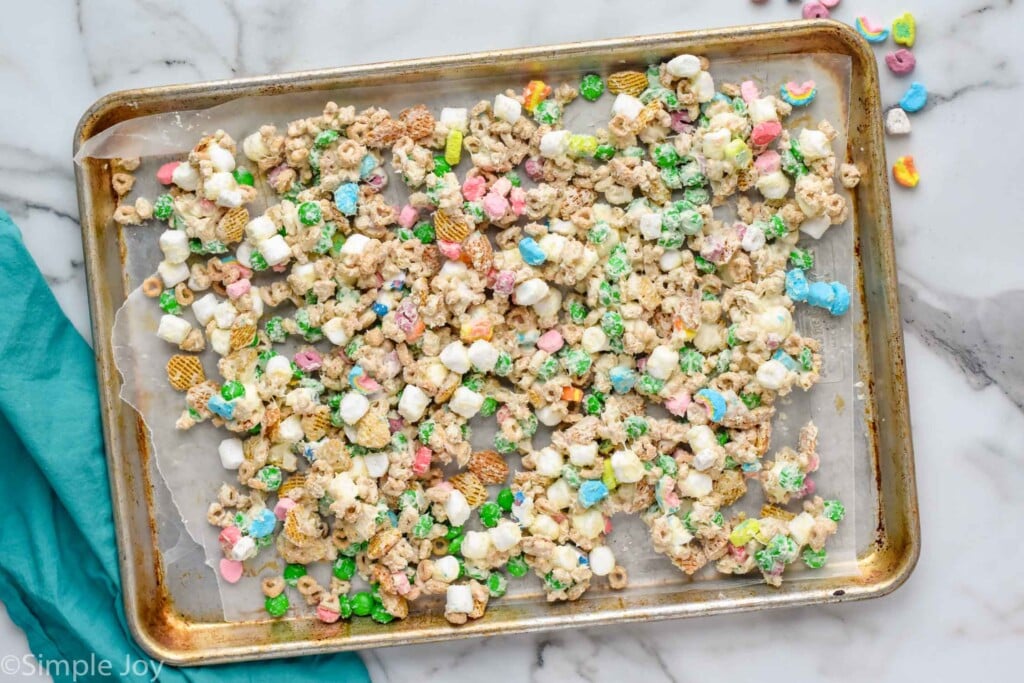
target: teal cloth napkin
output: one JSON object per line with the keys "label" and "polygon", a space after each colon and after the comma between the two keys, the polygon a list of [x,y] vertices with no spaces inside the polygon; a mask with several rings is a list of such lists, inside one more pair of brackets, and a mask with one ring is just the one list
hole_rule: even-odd
{"label": "teal cloth napkin", "polygon": [[25,674],[43,667],[58,681],[116,679],[134,681],[198,681],[369,681],[365,667],[354,653],[195,668],[172,668],[151,660],[134,642],[126,630],[99,409],[93,352],[64,316],[8,214],[0,209],[0,374],[0,458],[4,488],[4,516],[0,528],[0,597],[14,623],[25,631],[32,651],[43,664],[12,660],[10,653],[0,652],[2,674]]}

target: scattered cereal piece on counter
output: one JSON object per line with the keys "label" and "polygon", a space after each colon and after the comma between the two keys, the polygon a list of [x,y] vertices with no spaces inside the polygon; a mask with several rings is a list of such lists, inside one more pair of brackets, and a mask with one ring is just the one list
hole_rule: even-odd
{"label": "scattered cereal piece on counter", "polygon": [[828,18],[830,15],[828,8],[821,2],[814,1],[810,2],[806,2],[802,7],[802,16],[806,19],[821,19]]}
{"label": "scattered cereal piece on counter", "polygon": [[916,24],[914,16],[908,11],[894,19],[892,26],[892,35],[895,43],[909,47],[913,47],[916,37]]}
{"label": "scattered cereal piece on counter", "polygon": [[883,26],[879,25],[873,25],[867,17],[863,16],[858,16],[855,20],[854,26],[858,33],[869,42],[874,43],[881,43],[886,41],[889,35],[889,30]]}
{"label": "scattered cereal piece on counter", "polygon": [[927,90],[923,84],[915,81],[910,86],[900,101],[899,106],[905,111],[911,113],[915,113],[923,109],[927,102],[928,96]]}
{"label": "scattered cereal piece on counter", "polygon": [[903,187],[912,188],[917,186],[920,178],[913,157],[909,155],[905,155],[898,158],[893,166],[893,175],[896,181]]}
{"label": "scattered cereal piece on counter", "polygon": [[911,73],[914,69],[916,65],[916,59],[912,52],[904,47],[891,52],[887,53],[885,57],[885,63],[892,72],[897,75],[905,75]]}
{"label": "scattered cereal piece on counter", "polygon": [[896,106],[886,111],[885,118],[885,128],[887,133],[891,135],[908,135],[911,131],[911,122],[906,112],[900,107]]}

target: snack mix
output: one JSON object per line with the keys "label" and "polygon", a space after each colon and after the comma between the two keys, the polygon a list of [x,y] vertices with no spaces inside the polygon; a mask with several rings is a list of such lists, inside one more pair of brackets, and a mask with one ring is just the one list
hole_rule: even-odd
{"label": "snack mix", "polygon": [[[814,82],[790,83],[766,95],[752,81],[716,86],[704,58],[685,54],[649,69],[583,77],[577,88],[534,81],[468,109],[414,106],[399,113],[326,104],[322,115],[252,132],[239,144],[222,130],[201,139],[185,161],[167,163],[156,173],[167,193],[118,206],[114,220],[129,226],[154,218],[168,227],[158,238],[164,259],[142,288],[164,310],[156,335],[179,349],[167,364],[168,381],[186,396],[177,427],[184,431],[205,420],[232,433],[217,448],[224,468],[237,471],[238,486],[223,484],[207,515],[220,530],[222,578],[238,582],[247,563],[268,547],[287,563],[282,575],[262,581],[267,613],[277,618],[290,612],[289,587],[326,623],[358,615],[383,623],[408,616],[410,601],[444,595],[444,615],[453,625],[480,618],[513,579],[535,573],[550,601],[578,599],[594,582],[623,589],[629,576],[606,542],[613,513],[638,514],[649,529],[652,546],[688,575],[709,565],[726,574],[758,572],[774,587],[792,562],[818,569],[845,510],[840,502],[814,496],[817,428],[804,426],[797,447],[766,457],[778,397],[818,381],[822,346],[794,329],[794,302],[805,302],[841,316],[851,304],[846,286],[813,277],[814,253],[796,245],[801,232],[814,239],[849,217],[833,177],[850,189],[860,180],[855,166],[837,163],[828,121],[792,133],[782,126],[792,109],[815,99]],[[589,132],[562,129],[562,113],[579,96],[611,111],[607,127]],[[759,518],[727,513],[755,479],[768,500]],[[114,186],[120,198],[130,193],[139,160],[115,160]],[[471,447],[471,429],[493,419],[496,432],[488,451]],[[404,206],[389,204],[382,191],[398,177],[409,189]],[[305,569],[317,562],[333,563],[331,585],[321,586]],[[196,355],[210,347],[218,357],[215,380]],[[719,221],[712,208],[729,204],[739,218]],[[256,216],[247,206],[272,195],[271,207]],[[356,575],[370,590],[354,591]]]}

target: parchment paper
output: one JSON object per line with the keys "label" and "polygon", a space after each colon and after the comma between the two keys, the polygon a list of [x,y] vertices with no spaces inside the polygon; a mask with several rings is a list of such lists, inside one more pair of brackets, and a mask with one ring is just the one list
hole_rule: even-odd
{"label": "parchment paper", "polygon": [[[117,314],[113,334],[115,362],[124,380],[121,397],[140,413],[150,431],[156,468],[169,495],[157,489],[158,536],[169,589],[177,607],[194,619],[239,621],[264,615],[257,577],[280,573],[282,563],[269,548],[246,564],[246,575],[236,586],[225,583],[214,570],[222,556],[217,540],[218,529],[206,523],[206,510],[222,483],[236,483],[234,473],[221,468],[216,445],[229,434],[204,423],[182,433],[173,426],[184,405],[183,396],[168,386],[163,368],[176,348],[154,337],[161,311],[136,288]],[[814,574],[821,577],[856,574],[856,526],[857,506],[855,464],[865,449],[864,425],[853,417],[861,407],[855,401],[856,364],[853,322],[861,317],[859,291],[855,284],[852,222],[831,228],[819,242],[803,236],[800,243],[816,253],[812,278],[847,282],[853,298],[850,312],[841,318],[798,304],[797,329],[823,340],[825,361],[820,383],[806,394],[798,389],[779,403],[770,452],[796,444],[798,431],[811,418],[819,426],[821,469],[813,475],[819,496],[844,500],[848,514],[828,546],[829,564]],[[436,114],[442,106],[470,106],[510,87],[522,87],[524,79],[511,72],[506,79],[466,79],[391,88],[387,86],[239,99],[209,109],[148,116],[120,123],[83,144],[75,159],[142,156],[134,196],[154,198],[162,191],[153,174],[160,163],[184,156],[203,135],[223,128],[238,141],[267,122],[283,127],[289,120],[318,114],[327,100],[358,109],[375,104],[396,111],[423,102]],[[826,117],[840,133],[832,145],[841,159],[847,144],[850,65],[847,57],[825,54],[714,61],[711,69],[717,83],[753,79],[774,94],[783,82],[815,79],[819,93],[813,104],[790,117],[788,125],[793,131]],[[760,576],[724,577],[709,567],[690,579],[651,549],[646,528],[637,518],[615,517],[609,543],[630,574],[630,594],[676,590],[698,580],[703,588],[760,582]],[[157,242],[157,222],[125,230],[129,282],[135,285],[154,272],[161,257]],[[587,132],[607,123],[612,98],[606,96],[593,104],[578,100],[567,108],[564,126],[576,132]],[[510,582],[509,596],[544,601],[538,581],[532,578]],[[474,423],[474,445],[487,447],[494,432],[494,421],[478,419]],[[753,481],[748,494],[735,507],[756,515],[763,500],[759,486]],[[402,183],[393,178],[385,194],[395,204],[407,193]],[[578,82],[580,72],[556,72],[547,75],[548,83]],[[201,357],[208,376],[217,377],[215,354],[208,350]],[[329,567],[310,568],[319,581],[327,582]],[[786,578],[805,571],[799,562],[786,569]],[[607,591],[603,581],[583,598]],[[715,215],[726,219],[728,209],[722,206]],[[533,446],[543,446],[538,434]],[[465,173],[467,161],[457,171]]]}

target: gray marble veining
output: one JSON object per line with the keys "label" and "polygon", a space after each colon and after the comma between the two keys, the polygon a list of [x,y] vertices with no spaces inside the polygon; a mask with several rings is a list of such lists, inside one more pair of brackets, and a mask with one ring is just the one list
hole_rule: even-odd
{"label": "gray marble veining", "polygon": [[[917,69],[911,78],[925,83],[933,94],[926,110],[914,116],[911,136],[887,141],[889,158],[912,152],[923,177],[918,189],[893,189],[894,221],[907,349],[924,543],[921,564],[907,585],[882,601],[704,619],[468,641],[366,652],[364,656],[376,681],[492,679],[571,682],[612,680],[685,681],[784,675],[795,680],[950,680],[976,674],[978,661],[993,678],[1008,678],[1017,667],[1011,654],[1024,635],[1024,588],[1017,572],[1024,554],[1012,531],[1024,510],[1024,368],[1018,347],[1024,334],[1024,231],[1019,226],[1022,90],[1024,3],[1009,0],[902,1],[844,0],[833,15],[850,23],[858,13],[887,24],[898,11],[918,15]],[[77,116],[97,97],[116,89],[457,52],[796,18],[799,2],[638,1],[397,2],[149,1],[80,0],[73,4],[11,3],[0,31],[0,204],[13,215],[66,313],[87,337],[88,316],[70,151]],[[27,646],[0,616],[0,654],[21,654]],[[883,98],[896,103],[911,79],[894,77],[881,65]]]}

